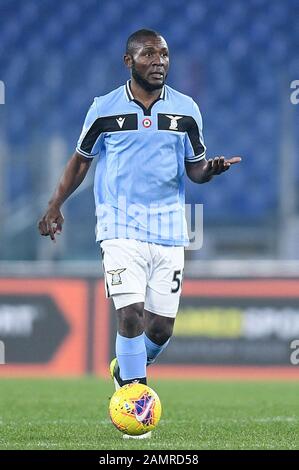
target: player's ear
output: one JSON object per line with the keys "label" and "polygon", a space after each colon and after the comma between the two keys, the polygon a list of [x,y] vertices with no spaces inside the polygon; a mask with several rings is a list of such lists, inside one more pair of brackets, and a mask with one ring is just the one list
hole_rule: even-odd
{"label": "player's ear", "polygon": [[124,61],[125,65],[129,68],[131,68],[133,63],[133,59],[131,55],[129,54],[125,54],[124,57]]}

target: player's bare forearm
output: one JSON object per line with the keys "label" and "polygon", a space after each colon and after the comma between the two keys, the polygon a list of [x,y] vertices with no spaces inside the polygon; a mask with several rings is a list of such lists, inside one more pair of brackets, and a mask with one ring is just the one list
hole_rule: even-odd
{"label": "player's bare forearm", "polygon": [[48,209],[42,218],[38,223],[39,233],[44,236],[49,236],[54,242],[56,233],[61,233],[64,220],[63,214],[62,214],[60,209],[63,203],[75,190],[83,181],[91,164],[91,160],[86,158],[75,152],[67,164],[56,189],[52,197],[49,202]]}
{"label": "player's bare forearm", "polygon": [[85,177],[91,164],[92,159],[87,159],[75,152],[67,164],[56,189],[52,197],[49,202],[49,206],[55,206],[60,208],[65,201],[78,187],[81,184]]}
{"label": "player's bare forearm", "polygon": [[237,156],[226,159],[222,156],[209,159],[210,160],[203,159],[198,162],[192,163],[187,161],[185,165],[188,177],[194,182],[200,184],[205,183],[211,180],[215,175],[219,175],[229,169],[231,165],[241,162],[241,157]]}
{"label": "player's bare forearm", "polygon": [[207,182],[211,180],[213,176],[208,176],[206,173],[206,165],[207,161],[204,159],[198,162],[194,163],[192,163],[186,162],[185,166],[188,177],[194,182],[200,184]]}

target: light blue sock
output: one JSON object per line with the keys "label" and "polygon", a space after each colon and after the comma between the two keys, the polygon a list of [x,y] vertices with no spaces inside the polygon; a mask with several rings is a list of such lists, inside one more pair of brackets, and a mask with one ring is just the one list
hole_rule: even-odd
{"label": "light blue sock", "polygon": [[120,369],[120,376],[122,380],[128,380],[146,377],[146,364],[147,356],[143,333],[139,336],[131,338],[124,337],[117,333],[116,340],[116,354],[118,362]]}
{"label": "light blue sock", "polygon": [[153,363],[159,354],[161,354],[164,349],[168,346],[170,339],[170,337],[163,345],[159,345],[151,341],[145,333],[144,334],[144,340],[146,349],[147,357],[147,365],[149,365]]}

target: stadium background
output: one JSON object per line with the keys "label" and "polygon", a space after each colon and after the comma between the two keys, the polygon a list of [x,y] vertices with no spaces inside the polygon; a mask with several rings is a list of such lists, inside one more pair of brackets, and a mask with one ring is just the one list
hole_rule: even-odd
{"label": "stadium background", "polygon": [[111,305],[104,299],[99,251],[94,241],[94,206],[92,188],[93,171],[64,207],[65,226],[57,245],[39,236],[36,226],[66,162],[73,151],[87,110],[94,96],[103,94],[125,82],[127,73],[122,61],[125,42],[130,33],[142,27],[154,28],[164,35],[170,46],[171,66],[168,83],[175,88],[192,96],[201,108],[208,155],[242,155],[243,162],[207,185],[196,185],[187,180],[187,203],[204,203],[204,245],[199,252],[187,252],[184,288],[175,338],[152,372],[153,376],[197,378],[299,378],[298,367],[290,363],[291,341],[299,337],[299,280],[298,253],[299,219],[298,192],[299,174],[296,159],[298,148],[299,107],[291,103],[291,82],[299,78],[299,48],[298,4],[296,0],[278,1],[254,0],[246,1],[163,1],[140,2],[136,0],[110,1],[89,0],[37,1],[3,0],[0,6],[0,79],[5,85],[5,102],[0,109],[0,337],[5,346],[6,365],[1,366],[0,375],[58,375],[107,374],[107,363],[113,354],[114,325]]}

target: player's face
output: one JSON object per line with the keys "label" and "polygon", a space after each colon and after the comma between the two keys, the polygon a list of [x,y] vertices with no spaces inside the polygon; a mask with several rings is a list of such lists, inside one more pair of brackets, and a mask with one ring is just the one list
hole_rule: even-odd
{"label": "player's face", "polygon": [[145,37],[137,46],[134,52],[130,66],[131,66],[132,76],[143,88],[149,91],[155,90],[163,87],[165,80],[166,80],[169,67],[169,53],[167,44],[163,37]]}

